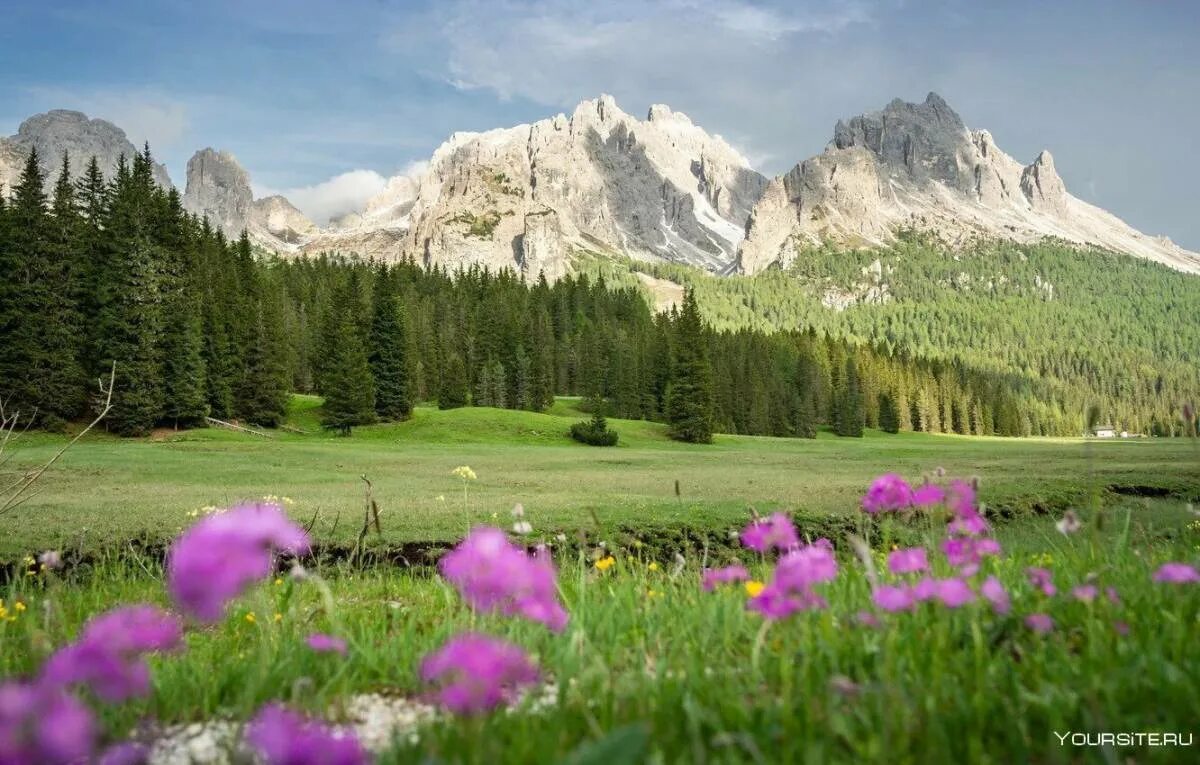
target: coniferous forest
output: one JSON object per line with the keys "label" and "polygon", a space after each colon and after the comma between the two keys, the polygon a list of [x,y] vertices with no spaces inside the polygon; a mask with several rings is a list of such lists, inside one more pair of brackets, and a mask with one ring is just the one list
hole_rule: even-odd
{"label": "coniferous forest", "polygon": [[[1144,363],[1121,371],[1123,389],[1114,391],[1083,356],[1065,359],[1069,373],[1047,374],[1045,359],[1016,363],[1017,338],[997,357],[983,355],[964,338],[961,353],[946,344],[902,343],[893,332],[865,341],[819,320],[794,322],[786,329],[706,321],[740,285],[691,289],[679,307],[655,315],[639,289],[627,281],[580,274],[554,283],[476,269],[454,274],[408,262],[382,264],[335,256],[288,260],[256,254],[245,234],[235,242],[183,210],[178,192],[156,186],[148,148],[104,179],[94,160],[82,177],[69,177],[66,158],[49,194],[34,154],[16,188],[0,204],[0,391],[8,413],[19,411],[43,428],[58,429],[95,411],[98,379],[116,365],[116,385],[106,427],[119,434],[141,435],[156,427],[192,427],[210,417],[274,427],[283,421],[291,391],[322,394],[324,424],[343,433],[370,422],[403,420],[418,402],[541,410],[558,394],[583,395],[609,416],[669,421],[673,438],[707,443],[714,432],[812,437],[824,426],[843,436],[860,436],[865,428],[991,435],[1078,435],[1086,429],[1085,411],[1100,405],[1102,418],[1136,432],[1170,436],[1179,430],[1178,404],[1194,394],[1194,375],[1168,374]],[[954,337],[954,315],[919,315],[926,336]]]}

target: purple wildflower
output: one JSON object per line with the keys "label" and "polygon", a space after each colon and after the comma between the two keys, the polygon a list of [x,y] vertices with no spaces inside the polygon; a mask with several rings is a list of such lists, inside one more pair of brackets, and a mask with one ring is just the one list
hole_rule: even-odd
{"label": "purple wildflower", "polygon": [[6,765],[49,765],[86,761],[92,752],[95,738],[95,725],[90,711],[71,695],[47,685],[10,682],[0,685],[0,761]]}
{"label": "purple wildflower", "polygon": [[951,483],[947,497],[947,503],[955,514],[962,516],[973,514],[977,514],[976,505],[976,494],[973,485],[963,480],[956,480]]}
{"label": "purple wildflower", "polygon": [[799,544],[799,540],[793,524],[788,516],[777,511],[765,519],[756,519],[746,526],[741,535],[741,542],[745,547],[764,553],[773,548],[784,550],[792,548]]}
{"label": "purple wildflower", "polygon": [[246,739],[268,765],[359,765],[369,762],[369,757],[352,734],[337,731],[318,721],[308,719],[277,704],[269,704],[261,709],[247,727]]}
{"label": "purple wildflower", "polygon": [[1127,636],[1130,630],[1129,626],[1126,622],[1117,620],[1113,624],[1114,631],[1121,636]]}
{"label": "purple wildflower", "polygon": [[274,548],[299,555],[309,551],[309,539],[303,529],[290,521],[278,504],[242,504],[224,512],[208,516],[183,533],[172,546],[168,556],[168,587],[176,603],[184,610],[199,620],[210,622],[220,619],[228,602],[238,596],[253,583],[266,577],[272,570]]}
{"label": "purple wildflower", "polygon": [[92,619],[86,624],[80,637],[54,654],[43,668],[41,677],[44,682],[55,687],[82,684],[89,686],[100,698],[113,702],[148,694],[150,686],[149,668],[141,657],[145,653],[174,650],[182,645],[182,628],[178,619],[151,605],[143,604],[116,608]]}
{"label": "purple wildflower", "polygon": [[980,587],[980,593],[991,605],[994,612],[1001,615],[1009,613],[1011,606],[1010,598],[1000,581],[994,576],[990,576],[984,581]]}
{"label": "purple wildflower", "polygon": [[330,652],[340,654],[346,656],[348,651],[346,640],[338,637],[321,633],[314,633],[307,636],[305,640],[307,646],[312,650],[319,653],[326,653]]}
{"label": "purple wildflower", "polygon": [[1044,634],[1050,632],[1054,629],[1054,623],[1052,619],[1049,615],[1042,613],[1034,613],[1028,615],[1025,620],[1026,626],[1033,631]]}
{"label": "purple wildflower", "polygon": [[915,488],[912,493],[912,505],[918,507],[932,507],[942,504],[945,500],[946,495],[943,489],[939,485],[928,483]]}
{"label": "purple wildflower", "polygon": [[466,714],[488,711],[502,702],[511,700],[520,686],[535,683],[538,679],[538,670],[521,648],[505,641],[477,633],[463,633],[453,638],[423,660],[420,671],[423,681],[438,685],[437,698],[441,704],[455,713]]}
{"label": "purple wildflower", "polygon": [[1079,601],[1090,603],[1099,595],[1099,588],[1093,584],[1086,584],[1074,587],[1072,591],[1072,596]]}
{"label": "purple wildflower", "polygon": [[1119,594],[1116,588],[1111,586],[1105,587],[1105,594],[1110,603],[1117,605],[1121,603]]}
{"label": "purple wildflower", "polygon": [[484,611],[497,611],[510,616],[520,616],[543,624],[555,631],[561,631],[566,625],[569,616],[557,600],[556,571],[548,553],[544,550],[532,556],[510,543],[502,530],[492,527],[477,527],[453,550],[444,557],[440,564],[443,576],[456,586],[463,598],[475,608]]}
{"label": "purple wildflower", "polygon": [[883,625],[877,616],[869,611],[861,610],[855,614],[854,619],[859,626],[875,629],[881,628]]}
{"label": "purple wildflower", "polygon": [[885,611],[893,612],[911,609],[915,604],[912,588],[904,586],[880,585],[873,591],[872,598],[876,606]]}
{"label": "purple wildflower", "polygon": [[936,583],[935,597],[949,608],[957,608],[974,600],[975,596],[967,582],[958,578],[940,579]]}
{"label": "purple wildflower", "polygon": [[749,573],[744,566],[736,564],[716,569],[705,569],[702,576],[702,588],[706,591],[711,591],[719,585],[733,582],[749,580]]}
{"label": "purple wildflower", "polygon": [[747,601],[746,609],[754,611],[769,619],[783,619],[799,611],[823,609],[827,607],[826,601],[820,596],[808,589],[794,591],[782,586],[778,582],[773,581],[764,587],[760,593]]}
{"label": "purple wildflower", "polygon": [[831,550],[826,547],[813,544],[793,550],[782,557],[776,567],[773,579],[787,590],[800,590],[805,589],[816,583],[832,581],[837,576],[837,562]]}
{"label": "purple wildflower", "polygon": [[907,548],[893,551],[888,555],[887,562],[888,570],[893,574],[898,575],[921,572],[928,570],[929,566],[925,549],[921,547]]}
{"label": "purple wildflower", "polygon": [[998,556],[1000,552],[1000,546],[995,540],[988,538],[979,539],[968,537],[951,537],[943,541],[942,550],[950,564],[959,569],[961,573],[968,576],[976,573],[984,556]]}
{"label": "purple wildflower", "polygon": [[1162,565],[1154,574],[1153,581],[1158,582],[1179,584],[1200,582],[1200,575],[1195,568],[1185,563],[1169,562]]}
{"label": "purple wildflower", "polygon": [[913,493],[908,483],[900,475],[890,473],[878,477],[872,483],[862,501],[863,510],[870,514],[876,514],[882,512],[893,512],[906,509],[912,505]]}
{"label": "purple wildflower", "polygon": [[912,587],[911,591],[914,602],[923,602],[932,599],[936,597],[938,588],[937,581],[929,577],[925,577],[919,581]]}
{"label": "purple wildflower", "polygon": [[1053,596],[1057,593],[1057,589],[1052,580],[1052,572],[1048,569],[1036,567],[1026,568],[1026,572],[1031,585],[1036,588],[1041,590],[1046,596]]}

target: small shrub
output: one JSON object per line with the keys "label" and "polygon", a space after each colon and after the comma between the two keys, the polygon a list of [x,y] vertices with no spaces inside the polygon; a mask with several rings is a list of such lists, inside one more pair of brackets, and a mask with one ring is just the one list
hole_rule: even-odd
{"label": "small shrub", "polygon": [[619,438],[617,431],[608,428],[606,419],[600,412],[596,412],[591,420],[578,422],[572,425],[570,431],[571,437],[576,441],[593,446],[615,446]]}

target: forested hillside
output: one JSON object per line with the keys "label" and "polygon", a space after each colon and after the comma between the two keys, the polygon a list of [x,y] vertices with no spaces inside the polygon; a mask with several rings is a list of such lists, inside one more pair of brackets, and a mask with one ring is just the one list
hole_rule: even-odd
{"label": "forested hillside", "polygon": [[117,386],[107,428],[136,435],[158,426],[198,426],[208,416],[272,426],[280,422],[291,390],[325,395],[325,425],[336,429],[407,416],[414,402],[542,409],[558,394],[585,395],[617,417],[675,420],[672,412],[700,413],[717,432],[810,436],[823,424],[844,435],[859,435],[864,427],[1001,435],[1080,434],[1088,407],[1131,431],[1168,434],[1178,429],[1180,404],[1200,390],[1195,369],[1197,280],[1144,262],[1050,246],[1001,248],[974,256],[952,256],[914,237],[880,253],[817,251],[797,261],[790,271],[733,279],[704,278],[678,269],[658,272],[694,287],[681,309],[654,315],[626,267],[609,266],[609,279],[580,275],[549,283],[476,268],[456,275],[406,262],[387,266],[334,256],[287,261],[256,256],[246,236],[235,242],[183,210],[177,192],[156,186],[148,150],[104,180],[94,162],[80,179],[64,170],[47,199],[36,155],[0,212],[0,388],[8,412],[20,411],[50,429],[81,417],[94,408],[95,380],[117,362]]}

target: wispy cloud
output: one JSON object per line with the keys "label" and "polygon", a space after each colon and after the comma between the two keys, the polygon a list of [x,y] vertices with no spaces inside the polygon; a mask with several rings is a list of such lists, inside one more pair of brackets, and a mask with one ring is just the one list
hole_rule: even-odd
{"label": "wispy cloud", "polygon": [[340,174],[320,183],[278,190],[264,187],[255,186],[253,190],[257,198],[281,193],[285,197],[311,220],[320,225],[324,225],[332,219],[353,211],[361,210],[367,201],[385,188],[388,179],[373,170],[358,169]]}

